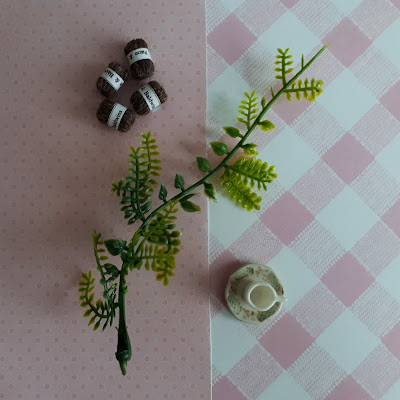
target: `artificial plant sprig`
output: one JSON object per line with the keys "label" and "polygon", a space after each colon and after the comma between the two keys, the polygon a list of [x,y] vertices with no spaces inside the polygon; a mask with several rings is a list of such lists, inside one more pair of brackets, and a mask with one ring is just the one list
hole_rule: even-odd
{"label": "artificial plant sprig", "polygon": [[[168,285],[170,277],[174,276],[175,256],[180,250],[180,232],[176,227],[176,217],[179,207],[188,212],[198,212],[200,208],[195,201],[196,193],[191,193],[202,186],[206,196],[213,200],[217,200],[217,194],[213,184],[208,181],[220,174],[221,186],[226,189],[231,198],[247,210],[260,209],[261,198],[254,190],[267,190],[267,185],[277,177],[272,166],[255,158],[257,145],[246,141],[258,126],[263,132],[274,129],[273,123],[262,118],[280,96],[285,94],[289,102],[293,93],[299,101],[302,94],[305,99],[312,101],[322,92],[322,80],[305,79],[303,83],[299,78],[322,53],[326,49],[327,45],[320,49],[305,65],[303,55],[300,69],[291,79],[287,77],[294,69],[287,67],[293,64],[288,50],[278,50],[276,71],[280,74],[275,77],[283,82],[281,88],[276,94],[270,87],[271,98],[268,102],[264,96],[259,103],[254,91],[250,94],[245,92],[245,99],[240,103],[238,121],[246,126],[247,131],[243,133],[236,127],[223,127],[225,133],[239,142],[230,150],[224,142],[212,142],[211,146],[215,154],[224,158],[213,168],[206,158],[200,157],[196,158],[198,169],[206,175],[188,187],[182,175],[176,174],[173,186],[181,191],[169,199],[166,185],[161,184],[158,193],[158,198],[162,203],[152,211],[152,201],[154,190],[161,168],[156,140],[152,138],[150,132],[142,135],[142,141],[136,149],[131,146],[129,175],[125,179],[112,183],[111,191],[121,198],[122,211],[129,224],[139,223],[138,228],[129,242],[119,239],[100,241],[101,234],[93,233],[94,252],[98,270],[101,275],[100,283],[103,287],[103,300],[99,299],[94,304],[94,280],[90,272],[83,275],[79,286],[81,305],[87,308],[83,316],[91,316],[89,324],[94,324],[95,331],[104,320],[103,329],[112,325],[117,309],[119,314],[118,339],[116,356],[123,374],[126,374],[127,363],[131,358],[132,354],[125,314],[125,296],[127,292],[126,278],[129,272],[142,267],[155,272],[156,279]],[[120,268],[108,262],[102,265],[102,261],[108,261],[108,256],[104,254],[106,249],[111,256],[120,257],[122,264]],[[229,163],[232,158],[241,149],[245,155],[240,157],[233,163]],[[118,302],[115,301],[118,287]]]}

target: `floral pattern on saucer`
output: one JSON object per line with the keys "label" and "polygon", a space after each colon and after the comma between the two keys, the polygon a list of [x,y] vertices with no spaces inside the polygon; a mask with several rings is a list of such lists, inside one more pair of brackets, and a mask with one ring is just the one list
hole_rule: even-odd
{"label": "floral pattern on saucer", "polygon": [[267,311],[257,311],[252,308],[248,304],[243,298],[243,294],[239,293],[240,284],[243,279],[250,278],[257,281],[269,283],[276,291],[279,296],[284,294],[283,286],[281,282],[274,272],[270,267],[254,264],[250,264],[241,268],[230,276],[225,292],[225,297],[229,308],[236,318],[244,322],[255,324],[261,324],[277,315],[282,307],[282,303],[275,303],[272,308]]}

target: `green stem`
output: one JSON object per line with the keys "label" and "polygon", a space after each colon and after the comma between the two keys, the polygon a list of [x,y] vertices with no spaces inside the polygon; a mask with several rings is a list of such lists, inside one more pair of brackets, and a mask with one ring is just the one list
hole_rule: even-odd
{"label": "green stem", "polygon": [[287,89],[285,92],[293,93],[298,92],[313,91],[318,92],[320,88],[314,87],[305,87],[303,88]]}
{"label": "green stem", "polygon": [[214,169],[201,179],[180,193],[173,197],[165,203],[162,204],[150,214],[147,217],[142,223],[142,227],[145,227],[157,213],[165,207],[170,201],[173,202],[178,200],[194,190],[215,176],[227,163],[242,146],[247,139],[258,125],[267,111],[268,111],[275,102],[309,67],[322,53],[327,48],[329,44],[327,44],[317,52],[303,68],[296,74],[282,87],[262,110],[251,126],[238,143],[233,149]]}
{"label": "green stem", "polygon": [[116,358],[119,362],[121,371],[123,375],[126,375],[127,362],[131,359],[132,355],[132,351],[128,332],[126,323],[125,310],[126,277],[128,269],[124,264],[121,269],[120,277],[119,292],[118,302],[119,306],[119,317],[118,336],[117,351],[115,354]]}
{"label": "green stem", "polygon": [[282,83],[284,87],[287,83],[286,82],[286,72],[285,68],[286,66],[285,62],[286,58],[286,54],[283,54],[282,57]]}
{"label": "green stem", "polygon": [[[163,203],[143,220],[142,224],[132,239],[130,244],[132,247],[138,243],[139,237],[155,215],[168,205],[177,201],[188,194],[207,181],[215,176],[221,169],[225,167],[228,162],[241,147],[257,126],[265,114],[275,102],[306,69],[318,58],[328,45],[326,45],[305,65],[301,69],[292,79],[277,92],[263,109],[245,134],[241,138],[237,145],[233,149],[213,170],[201,179],[166,202]],[[120,366],[122,374],[126,375],[127,362],[132,358],[132,351],[126,323],[125,308],[126,278],[129,269],[127,264],[123,263],[120,273],[119,295],[118,299],[119,317],[118,338],[117,351],[115,354]],[[132,254],[132,257],[137,257],[140,250],[146,239],[145,237],[137,248],[135,254]],[[95,249],[96,260],[99,262],[97,252]],[[100,267],[100,272],[103,274]]]}
{"label": "green stem", "polygon": [[[140,219],[143,221],[145,220],[141,207],[139,199],[138,186],[138,182],[140,178],[139,171],[140,167],[139,166],[139,156],[138,151],[136,155],[135,176],[136,174],[135,186],[134,190],[135,196],[136,210],[138,214]],[[133,192],[131,192],[131,199],[133,196]]]}
{"label": "green stem", "polygon": [[230,176],[229,175],[229,171],[233,171],[233,172],[246,177],[250,179],[251,180],[258,182],[258,183],[263,182],[267,183],[268,181],[269,174],[267,174],[265,178],[259,176],[253,175],[252,174],[238,168],[233,165],[226,165],[225,168],[227,170],[226,175]]}

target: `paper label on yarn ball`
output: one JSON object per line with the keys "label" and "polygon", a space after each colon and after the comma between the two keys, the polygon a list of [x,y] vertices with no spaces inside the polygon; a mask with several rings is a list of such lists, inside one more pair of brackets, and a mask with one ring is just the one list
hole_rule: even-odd
{"label": "paper label on yarn ball", "polygon": [[161,102],[159,98],[153,89],[149,84],[146,84],[146,85],[140,88],[139,91],[143,98],[147,104],[151,112],[153,112],[157,110],[161,107]]}
{"label": "paper label on yarn ball", "polygon": [[107,68],[105,72],[101,75],[103,79],[104,79],[116,90],[117,90],[121,87],[124,82],[124,81],[115,71],[110,68]]}
{"label": "paper label on yarn ball", "polygon": [[118,103],[115,103],[111,112],[108,119],[107,125],[116,129],[118,129],[119,126],[122,118],[127,108],[122,105]]}
{"label": "paper label on yarn ball", "polygon": [[152,60],[149,50],[150,49],[144,48],[139,48],[130,52],[127,56],[129,63],[129,65],[131,65],[136,62],[142,60],[147,59]]}

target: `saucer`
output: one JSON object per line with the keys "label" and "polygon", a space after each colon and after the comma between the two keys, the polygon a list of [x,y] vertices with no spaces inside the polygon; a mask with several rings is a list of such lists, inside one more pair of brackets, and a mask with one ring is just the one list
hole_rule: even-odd
{"label": "saucer", "polygon": [[282,303],[280,302],[275,303],[268,311],[256,311],[247,304],[243,298],[243,293],[239,293],[241,287],[240,283],[247,278],[261,282],[267,282],[274,288],[278,295],[283,295],[284,292],[282,283],[271,268],[266,266],[262,266],[257,264],[248,264],[238,270],[230,276],[225,292],[225,297],[229,308],[236,318],[244,322],[255,324],[261,324],[272,318],[278,314],[282,307]]}

